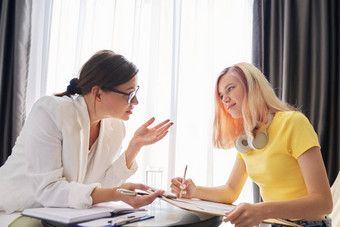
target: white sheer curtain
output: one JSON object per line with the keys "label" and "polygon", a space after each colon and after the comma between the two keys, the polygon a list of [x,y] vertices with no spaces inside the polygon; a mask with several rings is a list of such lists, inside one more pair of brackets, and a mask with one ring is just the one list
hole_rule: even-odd
{"label": "white sheer curtain", "polygon": [[32,0],[32,13],[31,36],[31,43],[28,74],[27,84],[26,107],[26,116],[28,116],[32,106],[37,99],[38,98],[46,94],[46,86],[48,62],[49,46],[51,16],[52,10],[52,0]]}
{"label": "white sheer curtain", "polygon": [[[188,164],[187,177],[194,179],[195,183],[201,185],[219,185],[225,183],[233,165],[236,155],[235,150],[214,150],[211,140],[214,106],[213,98],[215,81],[220,71],[226,67],[241,61],[251,62],[252,0],[166,0],[162,1],[156,0],[60,0],[53,1],[50,33],[47,71],[46,93],[48,95],[58,92],[63,92],[71,79],[78,76],[80,67],[92,54],[101,49],[111,49],[135,63],[140,70],[138,75],[140,88],[138,96],[140,102],[130,120],[126,122],[127,130],[126,145],[136,129],[149,118],[155,115],[157,123],[169,117],[175,123],[167,137],[157,144],[143,148],[137,159],[139,170],[129,181],[138,182],[146,182],[145,171],[150,168],[157,168],[163,170],[162,187],[168,190],[171,177],[182,176],[186,164]],[[250,183],[241,196],[240,201],[253,201]]]}

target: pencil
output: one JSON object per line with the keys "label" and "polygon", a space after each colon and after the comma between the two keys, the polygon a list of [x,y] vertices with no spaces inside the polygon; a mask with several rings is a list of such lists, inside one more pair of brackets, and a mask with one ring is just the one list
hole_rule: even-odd
{"label": "pencil", "polygon": [[[187,164],[185,167],[184,174],[183,178],[182,183],[183,184],[185,180],[187,169]],[[180,191],[179,198],[183,197],[182,196],[183,191],[182,187]]]}

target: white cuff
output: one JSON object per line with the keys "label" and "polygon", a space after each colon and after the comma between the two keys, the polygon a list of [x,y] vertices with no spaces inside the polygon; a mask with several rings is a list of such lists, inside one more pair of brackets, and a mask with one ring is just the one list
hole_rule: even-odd
{"label": "white cuff", "polygon": [[70,189],[68,201],[69,201],[69,207],[78,209],[82,209],[91,207],[93,202],[91,195],[93,191],[96,187],[100,187],[102,186],[98,183],[88,184],[83,184],[75,182],[71,182],[70,185]]}

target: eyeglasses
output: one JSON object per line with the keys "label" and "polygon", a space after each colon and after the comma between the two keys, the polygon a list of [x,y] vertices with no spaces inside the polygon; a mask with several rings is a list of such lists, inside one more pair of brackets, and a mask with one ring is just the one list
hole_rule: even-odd
{"label": "eyeglasses", "polygon": [[126,95],[128,96],[127,101],[127,103],[131,103],[132,99],[137,95],[137,91],[139,90],[139,86],[137,86],[136,89],[128,93],[124,92],[114,89],[107,89],[113,92],[121,94]]}

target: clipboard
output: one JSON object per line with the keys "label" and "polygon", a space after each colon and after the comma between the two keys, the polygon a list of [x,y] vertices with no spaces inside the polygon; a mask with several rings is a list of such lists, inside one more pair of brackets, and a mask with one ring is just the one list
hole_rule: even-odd
{"label": "clipboard", "polygon": [[[195,204],[194,200],[185,199],[187,200],[179,199],[172,199],[164,197],[161,198],[161,199],[175,206],[186,210],[204,213],[216,216],[227,216],[224,214],[228,211],[232,210],[235,206],[236,205],[231,205],[219,203],[216,203],[205,201],[200,200],[200,202]],[[303,226],[281,219],[267,219],[263,221],[263,223],[272,224],[277,224],[285,226],[297,227],[301,227]],[[211,206],[203,204],[206,202],[206,204],[214,204],[217,206]]]}

